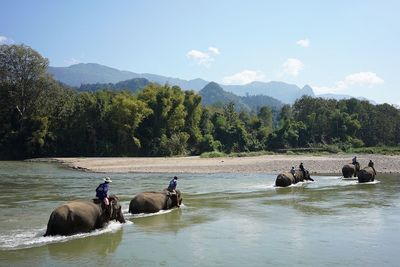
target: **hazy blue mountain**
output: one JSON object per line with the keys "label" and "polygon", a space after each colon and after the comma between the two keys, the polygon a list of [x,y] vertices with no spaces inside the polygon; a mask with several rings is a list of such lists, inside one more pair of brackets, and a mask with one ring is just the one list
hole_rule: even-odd
{"label": "hazy blue mountain", "polygon": [[201,90],[204,86],[208,84],[209,82],[199,78],[191,80],[185,80],[177,78],[167,77],[159,75],[144,73],[140,74],[142,78],[143,77],[149,80],[149,81],[157,83],[162,85],[166,84],[179,86],[181,88],[185,90],[193,90],[197,91]]}
{"label": "hazy blue mountain", "polygon": [[280,101],[276,99],[269,96],[261,95],[254,95],[250,96],[247,96],[241,97],[242,100],[251,110],[258,111],[261,107],[266,106],[270,107],[273,111],[280,111],[284,104]]}
{"label": "hazy blue mountain", "polygon": [[202,104],[205,105],[221,104],[224,105],[233,102],[238,109],[243,109],[250,110],[250,109],[243,101],[240,97],[232,93],[224,91],[222,87],[217,83],[213,82],[209,82],[204,88],[199,91],[199,93],[202,97]]}
{"label": "hazy blue mountain", "polygon": [[48,70],[50,74],[52,74],[55,79],[60,81],[68,85],[78,87],[82,84],[107,83],[116,83],[120,81],[127,80],[134,78],[141,78],[138,74],[126,71],[122,71],[112,68],[98,64],[92,63],[82,63],[64,67],[49,67]]}
{"label": "hazy blue mountain", "polygon": [[103,84],[110,83],[115,83],[136,78],[144,78],[151,82],[159,83],[163,85],[166,83],[179,86],[183,89],[188,90],[192,89],[197,91],[203,88],[208,82],[201,79],[186,80],[158,75],[145,73],[141,74],[127,71],[123,71],[102,65],[93,63],[81,63],[65,67],[49,67],[48,70],[50,74],[52,74],[55,79],[65,84],[72,86],[79,87],[83,84],[94,84],[99,83]]}
{"label": "hazy blue mountain", "polygon": [[[172,86],[176,85],[185,90],[192,90],[199,91],[205,88],[210,83],[202,79],[187,80],[146,73],[136,73],[128,71],[124,71],[98,64],[92,63],[82,63],[64,67],[49,67],[48,71],[57,80],[66,85],[77,87],[85,91],[93,91],[106,88],[118,90],[125,89],[135,91],[142,88],[150,82],[154,82],[163,85],[167,83]],[[312,88],[308,84],[301,88],[296,85],[277,81],[265,82],[256,82],[258,81],[243,85],[219,85],[215,83],[210,87],[220,87],[214,94],[219,93],[219,100],[225,103],[230,101],[237,102],[237,105],[253,109],[266,103],[270,106],[278,107],[280,103],[292,104],[303,95],[315,96]],[[352,98],[347,95],[325,94],[323,95],[318,95],[318,97],[338,99],[336,100]],[[207,103],[214,100],[207,95],[204,101]],[[275,102],[270,99],[279,100],[280,102]],[[248,95],[249,99],[241,98]],[[228,92],[232,93],[230,96]],[[222,89],[223,93],[219,89]]]}
{"label": "hazy blue mountain", "polygon": [[302,88],[298,87],[297,85],[274,81],[268,82],[256,82],[258,81],[243,85],[224,85],[222,86],[225,90],[241,96],[248,95],[264,95],[272,97],[279,100],[284,103],[291,104],[298,98],[299,98],[303,95],[315,96],[311,87],[307,85]]}
{"label": "hazy blue mountain", "polygon": [[219,84],[214,82],[211,82],[198,92],[202,97],[202,101],[203,105],[223,104],[222,105],[233,102],[238,109],[252,110],[256,111],[263,106],[267,106],[271,107],[275,111],[279,111],[284,104],[278,100],[271,97],[262,95],[252,96],[239,96],[229,92],[225,91]]}
{"label": "hazy blue mountain", "polygon": [[150,83],[147,79],[143,78],[136,78],[128,80],[127,80],[116,83],[103,83],[87,84],[83,84],[77,89],[80,91],[95,91],[104,89],[115,90],[127,90],[131,92],[135,92],[142,89]]}

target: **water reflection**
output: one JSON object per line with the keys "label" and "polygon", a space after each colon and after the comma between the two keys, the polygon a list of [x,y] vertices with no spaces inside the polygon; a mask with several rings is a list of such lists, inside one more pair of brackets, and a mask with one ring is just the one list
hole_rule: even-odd
{"label": "water reflection", "polygon": [[135,226],[139,228],[140,231],[155,232],[177,232],[183,226],[180,222],[182,214],[182,209],[175,209],[167,213],[159,214],[151,216],[139,217],[128,219],[133,222]]}
{"label": "water reflection", "polygon": [[105,256],[109,254],[113,254],[116,250],[120,244],[123,236],[123,228],[113,233],[107,233],[95,236],[89,236],[84,238],[74,239],[66,242],[49,244],[47,247],[50,255],[57,258],[62,259],[78,256],[90,254],[95,254],[101,256]]}

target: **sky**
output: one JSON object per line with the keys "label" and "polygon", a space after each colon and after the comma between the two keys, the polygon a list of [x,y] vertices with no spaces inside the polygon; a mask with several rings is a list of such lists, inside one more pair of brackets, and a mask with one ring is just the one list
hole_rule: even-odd
{"label": "sky", "polygon": [[0,0],[0,44],[26,44],[50,60],[50,66],[67,66],[78,63],[97,63],[123,70],[139,73],[149,73],[185,79],[199,78],[224,84],[244,84],[254,81],[281,81],[301,86],[310,85],[316,94],[331,93],[364,97],[379,103],[400,104],[400,54],[398,50],[400,46],[400,1],[337,0],[323,1],[211,0],[168,0],[125,1],[87,0],[83,1],[71,0],[44,1]]}

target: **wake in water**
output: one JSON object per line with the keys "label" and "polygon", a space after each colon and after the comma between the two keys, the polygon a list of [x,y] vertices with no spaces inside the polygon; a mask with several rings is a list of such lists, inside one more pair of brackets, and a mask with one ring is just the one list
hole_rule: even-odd
{"label": "wake in water", "polygon": [[[161,210],[157,212],[153,213],[143,213],[135,214],[129,213],[129,209],[124,209],[123,212],[124,218],[129,218],[127,219],[135,218],[139,218],[155,216],[160,215],[166,214],[171,212],[176,209],[175,208],[173,209],[165,210]],[[184,208],[186,206],[182,203],[180,206],[180,208]]]}
{"label": "wake in water", "polygon": [[89,233],[85,233],[77,234],[69,236],[50,236],[44,237],[43,235],[45,234],[46,228],[35,229],[29,230],[17,230],[11,231],[6,235],[0,235],[0,250],[6,250],[27,248],[40,246],[53,243],[64,242],[75,239],[83,238],[91,236],[95,236],[100,235],[106,233],[114,233],[121,229],[125,225],[130,225],[134,223],[126,220],[126,224],[122,224],[118,222],[111,222],[104,228],[95,230]]}

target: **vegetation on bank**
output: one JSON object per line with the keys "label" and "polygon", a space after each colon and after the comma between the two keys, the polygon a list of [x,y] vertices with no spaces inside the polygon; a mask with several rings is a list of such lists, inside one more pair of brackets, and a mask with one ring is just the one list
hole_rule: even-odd
{"label": "vegetation on bank", "polygon": [[38,157],[87,156],[149,156],[200,155],[210,157],[227,154],[237,156],[255,155],[274,152],[281,153],[323,153],[327,151],[331,153],[343,152],[356,153],[399,153],[400,135],[400,112],[397,108],[387,104],[373,105],[367,101],[353,99],[337,101],[319,98],[303,97],[290,106],[284,105],[278,116],[274,116],[270,107],[259,107],[257,112],[238,111],[232,102],[223,106],[201,106],[201,96],[192,91],[184,91],[176,86],[150,84],[141,91],[134,94],[126,91],[106,90],[91,92],[78,92],[57,82],[47,74],[48,61],[31,48],[23,45],[0,45],[0,159],[16,159]]}

